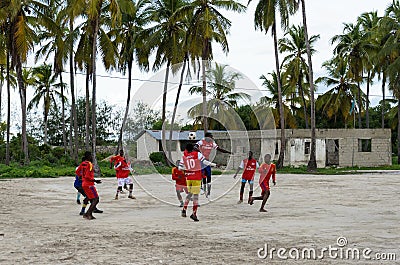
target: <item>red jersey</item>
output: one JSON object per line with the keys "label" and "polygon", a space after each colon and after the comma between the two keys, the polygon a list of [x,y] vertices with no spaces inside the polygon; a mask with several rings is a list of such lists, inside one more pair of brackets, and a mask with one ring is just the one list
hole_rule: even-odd
{"label": "red jersey", "polygon": [[119,162],[125,159],[123,158],[125,157],[123,157],[119,155],[115,155],[117,156],[112,156],[110,160],[111,161],[109,162],[114,164],[114,167]]}
{"label": "red jersey", "polygon": [[[203,138],[203,139],[197,142],[198,147],[199,145],[199,150],[205,158],[205,159],[209,160],[210,154],[213,149],[217,149],[218,147],[218,146],[212,138]],[[209,140],[211,141],[206,141]]]}
{"label": "red jersey", "polygon": [[128,162],[124,159],[120,160],[119,161],[114,167],[116,171],[116,177],[119,178],[125,178],[129,177],[129,175],[131,171],[130,163]]}
{"label": "red jersey", "polygon": [[75,172],[78,177],[82,178],[82,187],[93,186],[94,184],[94,170],[93,165],[91,162],[87,161],[83,161],[78,167]]}
{"label": "red jersey", "polygon": [[242,179],[249,180],[253,180],[256,170],[259,166],[258,162],[254,159],[244,159],[241,163],[239,167],[245,170],[243,171],[242,175]]}
{"label": "red jersey", "polygon": [[268,164],[264,163],[262,163],[259,169],[260,176],[259,183],[262,188],[265,187],[266,190],[269,190],[269,184],[271,176],[274,182],[276,181],[276,165],[272,163]]}
{"label": "red jersey", "polygon": [[180,170],[176,167],[173,167],[172,170],[172,179],[176,181],[176,184],[182,186],[186,186],[186,179],[184,171]]}
{"label": "red jersey", "polygon": [[189,152],[185,150],[180,163],[180,167],[186,168],[185,169],[185,175],[187,180],[202,180],[201,163],[201,161],[205,160],[205,157],[199,152],[195,151]]}

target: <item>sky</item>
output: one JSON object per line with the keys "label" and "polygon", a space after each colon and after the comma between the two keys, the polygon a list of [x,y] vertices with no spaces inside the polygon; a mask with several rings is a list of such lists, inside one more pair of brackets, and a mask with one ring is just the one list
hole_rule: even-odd
{"label": "sky", "polygon": [[[272,36],[254,29],[254,11],[257,1],[253,1],[249,6],[246,13],[239,14],[228,12],[221,12],[233,22],[228,36],[229,52],[226,56],[217,45],[213,43],[214,55],[214,62],[226,64],[240,72],[259,89],[263,90],[262,83],[259,77],[275,70],[275,63]],[[309,36],[319,34],[320,38],[315,45],[317,53],[312,57],[315,79],[326,74],[321,64],[333,56],[333,48],[330,44],[330,40],[334,35],[341,34],[343,29],[343,23],[355,22],[360,13],[378,10],[378,15],[383,15],[386,8],[390,2],[385,0],[338,0],[334,1],[314,0],[306,0],[306,7]],[[99,77],[98,88],[98,97],[106,99],[116,104],[125,104],[127,80],[105,78]],[[163,69],[157,73],[141,73],[136,69],[133,76],[142,80],[150,79],[159,81],[158,88],[144,89],[145,93],[161,94],[164,77]],[[371,96],[372,105],[376,105],[379,101],[382,93],[380,85],[376,80],[371,89]],[[292,17],[290,23],[296,25],[302,24],[302,18],[300,12],[296,16]],[[140,89],[144,82],[140,81],[133,81],[133,90]],[[133,100],[141,99],[142,91],[133,96]],[[168,106],[173,106],[174,97],[168,97]],[[316,94],[321,93],[327,88],[319,87]],[[152,105],[160,107],[162,102],[158,100]],[[82,90],[77,92],[81,95],[84,93],[82,80]],[[182,100],[187,99],[188,95],[183,93]],[[283,36],[282,31],[278,31],[279,37]],[[174,79],[178,83],[178,77],[170,77]],[[111,75],[103,71],[103,75]],[[112,76],[120,76],[113,72]]]}
{"label": "sky", "polygon": [[[266,95],[259,78],[262,74],[266,75],[275,70],[275,63],[273,45],[273,40],[270,33],[266,34],[254,29],[254,11],[257,1],[252,1],[246,13],[238,14],[220,11],[231,20],[232,24],[228,37],[229,52],[226,56],[217,45],[213,43],[214,61],[220,64],[226,64],[242,74],[244,78],[238,87],[252,88],[246,91],[253,95],[253,101],[257,101],[260,96]],[[317,52],[313,57],[314,79],[326,74],[322,68],[322,63],[332,57],[333,46],[330,45],[330,40],[334,35],[341,34],[343,29],[343,23],[354,23],[357,17],[364,12],[377,11],[379,16],[383,16],[385,8],[390,4],[390,0],[338,0],[334,1],[314,0],[306,0],[307,19],[309,36],[319,34],[320,38],[315,45]],[[164,69],[156,73],[152,72],[145,73],[135,68],[133,72],[133,82],[132,101],[142,100],[155,109],[161,109],[161,98],[164,76]],[[126,102],[127,92],[127,77],[118,73],[106,71],[98,64],[97,91],[97,100],[105,100],[110,103],[123,108]],[[176,85],[179,76],[170,76],[169,95],[167,99],[168,110],[171,110],[174,102]],[[200,102],[200,97],[190,96],[185,91],[182,95],[182,114],[189,107]],[[371,99],[372,106],[377,105],[382,94],[379,82],[375,81],[371,88]],[[84,75],[77,74],[75,86],[77,96],[83,97],[85,93],[84,88],[85,84]],[[296,25],[302,24],[301,12],[291,18],[290,23]],[[14,106],[19,108],[19,100],[18,95],[14,94]],[[318,87],[317,95],[327,90],[323,87]],[[277,38],[283,38],[283,33],[279,29]],[[32,59],[27,66],[34,66]],[[69,80],[67,73],[63,80]],[[3,114],[6,108],[3,103]],[[195,79],[190,83],[195,85]],[[247,1],[241,2],[247,5]],[[5,93],[3,88],[3,99]]]}

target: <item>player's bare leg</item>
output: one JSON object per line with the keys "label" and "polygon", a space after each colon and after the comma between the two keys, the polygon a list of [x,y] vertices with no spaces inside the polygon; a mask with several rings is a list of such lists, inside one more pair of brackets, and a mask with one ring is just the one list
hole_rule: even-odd
{"label": "player's bare leg", "polygon": [[80,200],[81,194],[78,190],[77,195],[77,196],[76,200],[77,204],[81,204]]}
{"label": "player's bare leg", "polygon": [[238,204],[242,203],[243,201],[243,196],[246,182],[242,182],[241,184],[240,193],[240,198],[238,202]]}
{"label": "player's bare leg", "polygon": [[266,212],[268,211],[264,209],[264,207],[270,195],[270,191],[268,190],[267,192],[266,190],[263,196],[263,200],[259,211],[262,212]]}
{"label": "player's bare leg", "polygon": [[186,217],[186,211],[188,207],[188,205],[191,199],[193,194],[192,193],[188,193],[188,195],[186,197],[182,212],[182,217]]}
{"label": "player's bare leg", "polygon": [[86,208],[88,203],[89,203],[89,200],[86,196],[83,201],[82,208],[81,207],[80,215],[84,215],[85,213]]}
{"label": "player's bare leg", "polygon": [[122,190],[122,186],[118,186],[117,188],[117,192],[115,196],[115,200],[118,200],[119,193],[120,193],[124,192]]}
{"label": "player's bare leg", "polygon": [[206,177],[203,177],[202,181],[203,183],[202,193],[203,192],[202,194],[205,194],[207,196],[208,193],[207,188],[207,181]]}
{"label": "player's bare leg", "polygon": [[176,191],[177,197],[180,203],[180,207],[183,207],[184,204],[183,199],[181,195],[181,191],[176,190],[178,191]]}
{"label": "player's bare leg", "polygon": [[193,197],[193,212],[191,216],[189,217],[196,222],[200,220],[197,217],[198,201],[199,196],[198,194],[194,194]]}
{"label": "player's bare leg", "polygon": [[137,197],[133,196],[132,192],[133,194],[133,184],[129,184],[129,194],[128,198],[135,199],[137,199],[135,198]]}
{"label": "player's bare leg", "polygon": [[250,188],[248,200],[248,203],[249,205],[252,199],[253,191],[253,183],[248,183],[250,184]]}
{"label": "player's bare leg", "polygon": [[86,213],[83,215],[83,219],[84,218],[89,220],[96,219],[92,214],[97,205],[99,201],[99,198],[95,198],[90,200],[91,202],[90,206]]}

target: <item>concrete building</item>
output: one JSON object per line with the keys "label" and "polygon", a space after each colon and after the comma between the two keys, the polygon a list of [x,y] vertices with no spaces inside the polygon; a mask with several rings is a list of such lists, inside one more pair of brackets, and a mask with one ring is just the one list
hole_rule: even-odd
{"label": "concrete building", "polygon": [[[341,167],[356,166],[372,166],[391,165],[392,161],[391,138],[391,133],[390,129],[316,129],[316,155],[318,167],[335,166]],[[249,150],[253,151],[256,158],[262,161],[262,156],[267,153],[271,154],[274,160],[278,159],[280,148],[280,130],[265,130],[261,131],[212,131],[215,141],[224,149],[231,150],[231,146],[233,146],[234,155],[222,154],[223,153],[214,154],[214,162],[222,164],[226,164],[228,168],[236,168],[245,157]],[[286,145],[284,165],[298,167],[298,166],[307,165],[310,156],[311,140],[311,134],[310,130],[302,129],[288,129],[285,131],[286,137]],[[151,152],[158,152],[162,150],[161,139],[161,131],[145,130],[137,136],[137,159],[142,160],[148,160]],[[196,131],[195,136],[192,140],[188,140],[190,132],[185,131],[183,132],[174,132],[172,139],[172,160],[174,161],[182,156],[182,152],[187,142],[195,142],[201,139],[204,135],[203,131]]]}

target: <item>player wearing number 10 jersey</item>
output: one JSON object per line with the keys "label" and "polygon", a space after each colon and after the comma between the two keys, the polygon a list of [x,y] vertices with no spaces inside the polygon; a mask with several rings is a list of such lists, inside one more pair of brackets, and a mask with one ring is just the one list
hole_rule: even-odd
{"label": "player wearing number 10 jersey", "polygon": [[[214,140],[213,137],[212,133],[208,132],[207,131],[204,138],[196,143],[194,147],[194,149],[200,151],[205,158],[206,159],[210,161],[210,155],[212,150],[215,149],[220,152],[225,153],[233,154],[233,153],[222,148],[217,145]],[[211,187],[211,176],[212,172],[210,166],[204,164],[203,166],[202,164],[203,180],[203,189],[206,197],[209,198],[211,194],[210,195]]]}
{"label": "player wearing number 10 jersey", "polygon": [[202,179],[201,164],[202,163],[208,166],[216,166],[216,164],[206,160],[204,156],[199,152],[194,150],[194,147],[191,143],[187,144],[183,155],[180,161],[179,169],[185,170],[186,181],[188,192],[184,205],[182,212],[182,217],[186,217],[186,212],[189,202],[193,195],[193,214],[189,217],[195,221],[199,221],[197,217],[198,199],[200,191],[201,183]]}

